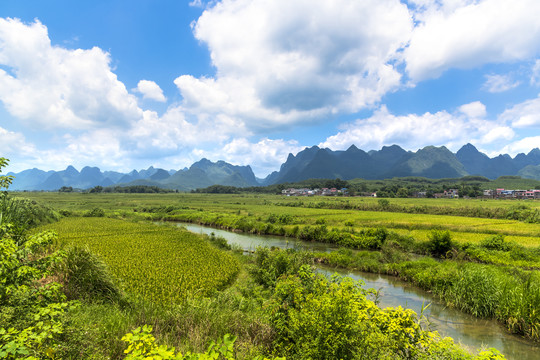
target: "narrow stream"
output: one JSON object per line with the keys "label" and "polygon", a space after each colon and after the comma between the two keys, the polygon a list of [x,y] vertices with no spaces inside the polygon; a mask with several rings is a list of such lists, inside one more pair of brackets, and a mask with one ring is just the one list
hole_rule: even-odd
{"label": "narrow stream", "polygon": [[[379,306],[383,308],[400,306],[411,309],[419,314],[424,306],[423,314],[428,320],[432,330],[436,330],[443,336],[452,337],[457,342],[472,350],[494,347],[505,355],[507,359],[530,360],[540,359],[540,346],[526,340],[518,336],[510,334],[500,324],[493,320],[479,319],[473,316],[445,306],[430,294],[396,278],[391,276],[321,267],[320,271],[329,275],[337,273],[343,276],[348,276],[356,280],[362,280],[365,284],[364,288],[373,288],[379,291]],[[224,238],[232,245],[239,245],[242,249],[250,251],[255,250],[257,246],[273,246],[281,248],[297,248],[310,249],[316,251],[332,251],[337,248],[324,243],[304,242],[293,239],[275,236],[264,236],[233,232],[192,224],[179,223],[178,225],[192,232],[207,235],[213,233]]]}

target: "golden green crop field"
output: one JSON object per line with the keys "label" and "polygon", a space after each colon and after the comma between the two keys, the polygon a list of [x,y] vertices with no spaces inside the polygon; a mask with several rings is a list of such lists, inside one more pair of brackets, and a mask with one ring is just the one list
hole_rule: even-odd
{"label": "golden green crop field", "polygon": [[239,269],[239,264],[233,256],[215,248],[199,236],[181,229],[150,224],[143,224],[108,218],[75,217],[62,219],[58,222],[44,226],[38,230],[52,230],[58,232],[60,243],[87,247],[94,253],[102,258],[109,268],[113,276],[119,280],[125,290],[133,294],[139,294],[146,298],[159,302],[176,302],[190,294],[205,294],[216,289],[222,288],[233,281]]}

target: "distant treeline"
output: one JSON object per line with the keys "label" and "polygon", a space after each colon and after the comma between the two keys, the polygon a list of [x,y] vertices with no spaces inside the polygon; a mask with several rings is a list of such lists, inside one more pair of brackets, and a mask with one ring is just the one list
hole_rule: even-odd
{"label": "distant treeline", "polygon": [[[176,190],[166,189],[155,186],[141,185],[134,185],[132,186],[112,186],[108,187],[96,186],[88,190],[87,192],[92,193],[169,193],[176,192]],[[68,187],[64,187],[59,190],[61,192],[72,192],[74,188]]]}
{"label": "distant treeline", "polygon": [[340,179],[310,179],[312,180],[307,180],[301,183],[285,183],[266,186],[242,187],[219,185],[213,185],[206,188],[201,188],[190,191],[193,193],[207,193],[228,194],[251,193],[277,194],[281,194],[282,190],[293,187],[320,188],[336,188],[341,189],[348,186],[348,182]]}
{"label": "distant treeline", "polygon": [[494,181],[482,176],[466,176],[461,178],[432,179],[421,177],[408,177],[379,180],[372,180],[356,179],[347,181],[339,179],[311,179],[296,183],[287,183],[255,187],[240,187],[220,185],[213,185],[209,187],[192,190],[193,193],[231,194],[248,193],[281,194],[282,190],[290,188],[307,188],[311,189],[334,188],[340,189],[347,188],[350,195],[359,195],[376,192],[378,197],[404,197],[413,196],[419,192],[425,192],[427,197],[433,197],[434,194],[443,192],[450,189],[458,189],[460,196],[467,196],[472,197],[481,196],[483,189],[505,188],[510,189],[540,189],[540,181],[524,179],[518,176],[502,176]]}

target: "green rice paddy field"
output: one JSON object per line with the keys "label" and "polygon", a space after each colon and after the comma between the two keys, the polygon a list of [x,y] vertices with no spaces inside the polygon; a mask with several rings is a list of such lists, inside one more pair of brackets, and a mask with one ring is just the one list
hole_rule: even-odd
{"label": "green rice paddy field", "polygon": [[[96,208],[103,209],[106,216],[131,219],[184,219],[188,217],[196,219],[207,217],[241,217],[264,222],[270,215],[288,215],[293,219],[291,224],[308,225],[320,223],[321,219],[330,228],[340,228],[352,225],[359,228],[383,227],[404,235],[410,235],[419,240],[425,240],[432,229],[450,230],[454,241],[475,243],[495,234],[502,234],[507,239],[527,247],[540,247],[540,224],[506,219],[497,219],[469,216],[477,211],[481,212],[487,209],[502,214],[513,208],[540,209],[540,201],[520,200],[432,199],[387,199],[394,211],[384,211],[378,205],[378,199],[357,197],[343,198],[333,197],[294,198],[277,195],[229,195],[207,194],[113,194],[63,193],[21,193],[17,196],[29,198],[54,209],[66,215],[82,215]],[[414,211],[443,213],[447,210],[456,215],[462,212],[468,216],[416,213]],[[357,208],[377,210],[375,211],[357,210]]]}
{"label": "green rice paddy field", "polygon": [[113,274],[130,293],[138,294],[157,302],[177,302],[195,292],[203,294],[224,287],[234,280],[240,266],[234,257],[211,246],[196,235],[179,228],[156,226],[152,224],[139,224],[115,219],[84,217],[70,217],[38,229],[52,230],[59,234],[60,244],[87,248],[104,259]]}

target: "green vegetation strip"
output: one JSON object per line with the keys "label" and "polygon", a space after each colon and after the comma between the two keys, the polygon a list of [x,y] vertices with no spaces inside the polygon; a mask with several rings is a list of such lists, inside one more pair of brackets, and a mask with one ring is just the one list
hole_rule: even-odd
{"label": "green vegetation strip", "polygon": [[236,259],[230,255],[213,247],[196,235],[182,230],[148,224],[137,224],[119,220],[103,218],[66,218],[57,223],[46,226],[47,230],[53,230],[60,234],[60,241],[70,245],[86,246],[93,252],[102,257],[112,272],[130,293],[139,294],[156,302],[177,302],[189,295],[206,294],[216,289],[221,289],[234,280],[239,269],[239,265]]}
{"label": "green vegetation strip", "polygon": [[[328,227],[343,227],[346,222],[350,222],[356,228],[381,227],[406,235],[410,235],[420,240],[425,240],[432,229],[451,230],[454,240],[460,243],[477,243],[492,235],[500,234],[523,246],[530,247],[540,247],[540,223],[528,223],[518,220],[528,214],[535,214],[540,211],[540,201],[440,199],[389,199],[389,210],[382,209],[379,199],[363,198],[334,198],[330,197],[300,198],[289,198],[281,196],[269,195],[171,194],[87,194],[65,193],[26,193],[21,195],[48,205],[63,215],[87,215],[95,209],[103,210],[105,216],[132,219],[165,220],[186,220],[219,226],[223,223],[236,221],[240,216],[252,221],[266,222],[274,214],[290,216],[294,221],[283,226],[314,225],[319,218],[324,218]],[[483,212],[492,213],[500,213],[503,219],[473,216]],[[426,214],[419,210],[433,207],[438,211],[433,214]],[[271,234],[282,235],[279,229]],[[403,212],[395,212],[396,209],[404,209]]]}

